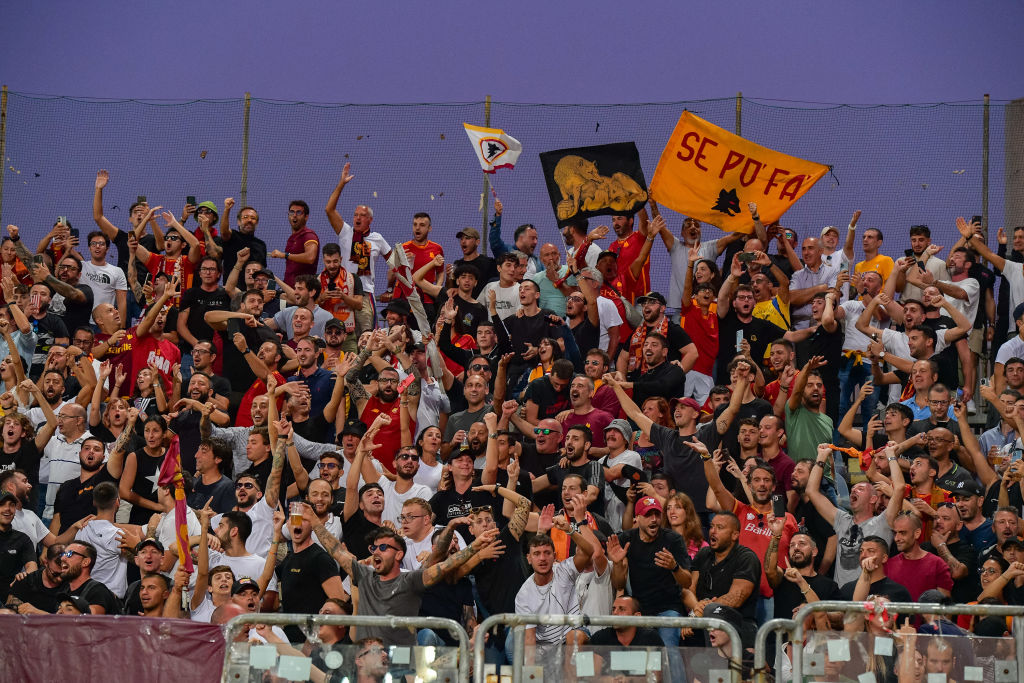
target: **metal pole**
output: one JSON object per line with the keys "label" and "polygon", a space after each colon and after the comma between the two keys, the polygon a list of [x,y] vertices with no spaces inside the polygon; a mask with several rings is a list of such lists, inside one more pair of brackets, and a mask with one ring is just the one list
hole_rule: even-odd
{"label": "metal pole", "polygon": [[982,223],[982,234],[986,242],[988,238],[989,194],[989,173],[990,151],[990,94],[984,94],[983,117],[982,181],[982,203],[981,207]]}
{"label": "metal pole", "polygon": [[[754,667],[756,680],[762,683],[766,681],[765,671],[767,663],[767,637],[772,632],[791,634],[796,625],[795,621],[788,619],[771,619],[759,628],[755,636]],[[779,662],[782,641],[782,637],[776,637],[776,662]]]}
{"label": "metal pole", "polygon": [[1015,616],[1012,620],[1012,636],[1015,642],[1015,657],[1017,668],[1018,679],[1024,671],[1024,617]]}
{"label": "metal pole", "polygon": [[[512,681],[515,683],[520,683],[524,680],[522,676],[525,654],[525,630],[524,626],[520,624],[513,627],[513,640]],[[536,644],[535,647],[535,656],[536,658]]]}
{"label": "metal pole", "polygon": [[7,166],[5,153],[6,149],[6,124],[8,93],[8,87],[4,84],[0,93],[0,220],[2,220],[3,178],[6,166]]}
{"label": "metal pole", "polygon": [[742,91],[738,91],[736,98],[735,132],[737,136],[742,136]]}
{"label": "metal pole", "polygon": [[[481,254],[486,256],[487,248],[488,222],[489,214],[489,179],[487,173],[482,173],[483,177],[483,184],[481,205],[482,219],[482,224],[481,235],[482,245]],[[491,107],[491,95],[486,95],[485,100],[484,123],[485,127],[490,127]]]}
{"label": "metal pole", "polygon": [[244,99],[243,128],[242,153],[242,167],[241,178],[240,201],[242,207],[247,206],[248,159],[249,147],[250,116],[251,98],[251,94],[246,91]]}

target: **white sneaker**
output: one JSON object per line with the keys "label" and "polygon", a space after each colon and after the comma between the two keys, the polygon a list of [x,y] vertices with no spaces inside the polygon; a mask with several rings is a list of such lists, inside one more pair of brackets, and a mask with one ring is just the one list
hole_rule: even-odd
{"label": "white sneaker", "polygon": [[970,399],[967,403],[967,409],[968,415],[974,416],[977,412],[976,406],[974,400]]}

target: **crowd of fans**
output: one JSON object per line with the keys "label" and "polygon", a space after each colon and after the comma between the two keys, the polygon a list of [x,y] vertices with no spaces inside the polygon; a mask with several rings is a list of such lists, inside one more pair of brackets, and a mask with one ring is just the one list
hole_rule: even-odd
{"label": "crowd of fans", "polygon": [[[114,226],[103,213],[107,172],[97,173],[89,234],[60,219],[33,249],[12,224],[0,246],[0,425],[0,602],[17,614],[82,613],[178,617],[221,624],[246,611],[448,617],[472,629],[491,614],[719,616],[735,625],[748,649],[758,625],[818,600],[1024,604],[1020,435],[1024,428],[1024,226],[989,249],[980,224],[958,219],[956,244],[932,244],[928,226],[909,227],[911,249],[897,258],[885,254],[881,229],[826,226],[800,238],[792,228],[761,224],[755,204],[748,207],[754,231],[703,242],[701,223],[687,217],[675,231],[655,205],[591,229],[585,220],[560,229],[565,245],[540,244],[533,224],[503,228],[506,208],[497,200],[486,253],[474,228],[457,231],[458,259],[447,258],[425,212],[413,215],[410,241],[390,216],[387,238],[375,229],[371,206],[354,205],[349,223],[337,207],[353,176],[347,164],[325,207],[329,233],[303,200],[288,205],[289,236],[260,230],[257,209],[203,201],[177,215],[139,199],[126,226]],[[549,665],[562,645],[702,645],[706,636],[679,629],[608,629],[538,626],[527,629],[528,660]],[[452,645],[447,632],[383,628],[321,629],[322,643],[354,642],[375,664],[389,645]],[[157,478],[172,435],[177,435],[185,478],[193,574],[178,561],[172,490]],[[930,620],[903,633],[1003,635],[988,619]],[[867,631],[896,624],[824,614],[812,623],[818,631]],[[259,627],[242,637],[273,643],[305,643],[302,630]],[[667,295],[651,289],[651,260],[672,263]],[[509,653],[504,633],[488,633],[489,658],[502,662]],[[727,654],[728,636],[712,630],[709,644]],[[920,675],[889,661],[891,676]],[[853,256],[858,231],[864,259]]]}

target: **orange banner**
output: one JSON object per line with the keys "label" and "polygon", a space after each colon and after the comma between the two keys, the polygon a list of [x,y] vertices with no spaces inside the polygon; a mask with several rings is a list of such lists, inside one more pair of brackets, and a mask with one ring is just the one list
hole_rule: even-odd
{"label": "orange banner", "polygon": [[829,170],[828,166],[800,159],[758,145],[714,125],[688,112],[684,112],[664,149],[650,186],[654,201],[680,213],[719,227],[725,231],[750,233],[753,229],[753,221],[747,206],[749,202],[756,202],[760,219],[766,224],[776,221]]}

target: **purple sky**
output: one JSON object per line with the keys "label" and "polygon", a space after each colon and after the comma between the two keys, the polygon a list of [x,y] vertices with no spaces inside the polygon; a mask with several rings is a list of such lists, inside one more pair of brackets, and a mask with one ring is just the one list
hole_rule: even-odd
{"label": "purple sky", "polygon": [[1017,2],[948,2],[773,3],[733,2],[703,3],[656,0],[640,3],[523,0],[511,3],[449,1],[375,3],[316,0],[294,3],[248,2],[76,2],[62,1],[10,4],[0,25],[0,79],[14,90],[67,95],[148,98],[235,97],[248,90],[258,97],[336,102],[423,102],[480,100],[486,93],[505,101],[556,102],[618,102],[671,101],[729,96],[741,89],[747,96],[852,103],[900,103],[977,99],[985,92],[1005,100],[1024,95],[1019,29],[1024,23],[1024,6]]}

